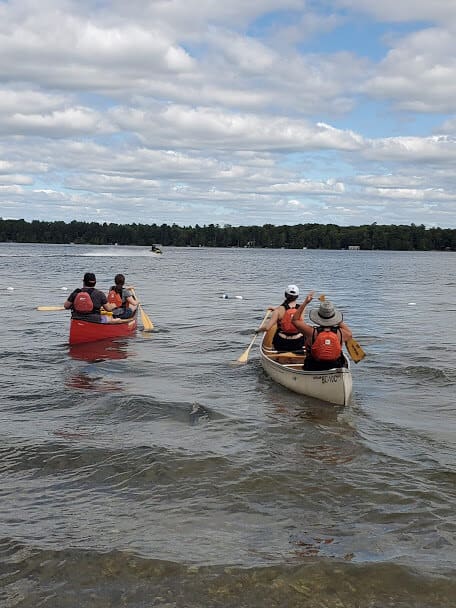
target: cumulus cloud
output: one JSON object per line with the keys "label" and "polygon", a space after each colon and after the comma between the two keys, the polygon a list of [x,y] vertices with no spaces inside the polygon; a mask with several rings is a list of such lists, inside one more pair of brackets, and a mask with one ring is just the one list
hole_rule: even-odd
{"label": "cumulus cloud", "polygon": [[400,161],[404,163],[454,163],[456,156],[456,138],[444,135],[439,136],[421,137],[398,137],[384,138],[370,141],[364,150],[364,154],[367,158],[385,161]]}
{"label": "cumulus cloud", "polygon": [[132,222],[260,224],[264,223],[331,222],[343,224],[380,222],[454,225],[456,221],[455,132],[455,4],[448,2],[345,0],[310,5],[306,0],[269,0],[220,2],[216,0],[173,0],[169,2],[70,0],[12,0],[0,4],[0,191],[1,217]]}
{"label": "cumulus cloud", "polygon": [[166,107],[161,113],[149,113],[141,110],[128,108],[119,108],[113,111],[112,115],[119,128],[134,131],[145,144],[151,145],[158,142],[186,148],[206,148],[210,146],[227,149],[268,150],[288,150],[300,151],[312,149],[326,149],[355,150],[361,147],[363,138],[352,131],[339,129],[324,123],[311,124],[307,121],[278,116],[234,113],[212,108],[202,107],[191,108],[183,106],[174,105]]}
{"label": "cumulus cloud", "polygon": [[456,112],[456,40],[454,32],[440,28],[430,28],[407,36],[400,41],[395,48],[391,49],[385,58],[380,64],[376,75],[366,82],[365,91],[370,95],[377,98],[390,99],[398,108],[418,112]]}

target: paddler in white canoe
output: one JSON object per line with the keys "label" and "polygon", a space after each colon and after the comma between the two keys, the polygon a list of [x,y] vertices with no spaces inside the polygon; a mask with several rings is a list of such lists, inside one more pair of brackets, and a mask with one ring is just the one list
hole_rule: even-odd
{"label": "paddler in white canoe", "polygon": [[314,293],[312,290],[306,297],[304,301],[298,308],[292,319],[293,325],[304,335],[305,341],[306,357],[303,369],[310,371],[321,371],[344,366],[345,360],[343,353],[343,345],[352,339],[352,332],[348,325],[343,322],[343,315],[330,301],[323,299],[320,303],[319,308],[312,309],[309,313],[309,318],[316,326],[311,326],[302,319],[302,315],[306,306],[312,301]]}
{"label": "paddler in white canoe", "polygon": [[260,348],[261,362],[265,371],[272,379],[297,393],[317,398],[334,404],[347,405],[350,401],[352,390],[352,379],[349,362],[342,350],[343,344],[353,342],[351,329],[342,321],[342,314],[328,301],[322,296],[319,308],[311,311],[310,318],[316,325],[312,326],[302,320],[306,306],[312,301],[314,292],[310,292],[300,306],[296,308],[292,318],[295,329],[303,338],[306,347],[286,351],[277,349],[273,344],[274,336],[281,329],[273,322],[277,317],[275,309],[269,323],[264,323],[257,331],[266,331]]}

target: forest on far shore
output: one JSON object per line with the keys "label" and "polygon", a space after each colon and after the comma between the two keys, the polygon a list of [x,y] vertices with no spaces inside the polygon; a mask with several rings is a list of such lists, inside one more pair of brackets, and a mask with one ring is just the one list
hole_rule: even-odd
{"label": "forest on far shore", "polygon": [[270,224],[259,226],[238,226],[210,224],[184,227],[175,224],[169,225],[123,224],[72,221],[68,223],[61,221],[52,222],[35,220],[28,222],[24,220],[10,220],[0,218],[0,242],[67,244],[119,245],[150,246],[155,243],[164,246],[191,247],[228,247],[310,249],[339,249],[358,248],[364,250],[417,250],[456,251],[456,229],[427,228],[423,225],[386,225],[338,226],[334,224],[304,224],[275,226]]}

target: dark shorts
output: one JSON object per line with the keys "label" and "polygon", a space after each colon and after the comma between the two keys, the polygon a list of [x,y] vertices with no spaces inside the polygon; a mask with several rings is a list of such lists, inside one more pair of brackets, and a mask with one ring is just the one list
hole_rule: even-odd
{"label": "dark shorts", "polygon": [[134,313],[134,311],[130,308],[125,309],[123,308],[118,308],[113,310],[113,316],[114,318],[127,319],[132,317]]}
{"label": "dark shorts", "polygon": [[273,339],[273,345],[276,350],[281,351],[295,351],[303,349],[305,339],[303,335],[297,338],[282,338],[277,331]]}
{"label": "dark shorts", "polygon": [[345,367],[345,360],[343,356],[339,357],[337,360],[331,361],[320,361],[313,359],[310,355],[306,355],[306,358],[304,362],[303,369],[306,371],[323,371],[335,368]]}

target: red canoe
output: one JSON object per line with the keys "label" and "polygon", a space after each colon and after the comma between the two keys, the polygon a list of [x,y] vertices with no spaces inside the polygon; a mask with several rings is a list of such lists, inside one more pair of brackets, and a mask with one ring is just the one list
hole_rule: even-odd
{"label": "red canoe", "polygon": [[128,336],[135,333],[137,326],[137,315],[116,323],[99,323],[76,319],[71,318],[69,344],[71,345],[98,341],[108,339]]}

